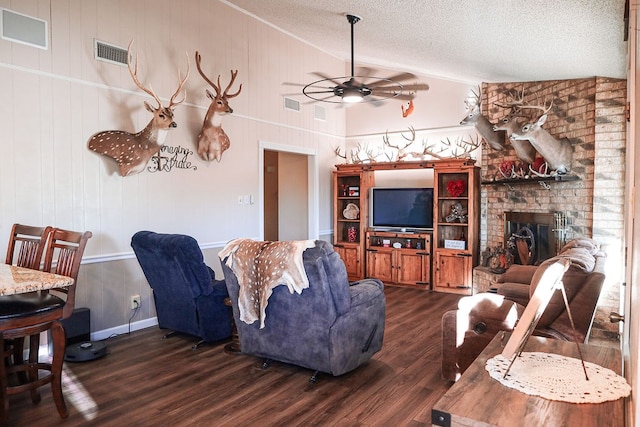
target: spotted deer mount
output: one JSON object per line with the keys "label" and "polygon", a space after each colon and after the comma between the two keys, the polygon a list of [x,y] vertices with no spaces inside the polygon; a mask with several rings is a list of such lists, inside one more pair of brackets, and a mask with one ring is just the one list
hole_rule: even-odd
{"label": "spotted deer mount", "polygon": [[215,91],[215,95],[207,89],[206,94],[211,101],[210,105],[205,116],[201,131],[198,136],[198,146],[197,151],[199,156],[204,160],[210,162],[214,160],[220,163],[222,155],[230,146],[230,139],[222,128],[222,116],[233,113],[233,109],[229,105],[228,100],[239,95],[242,89],[242,83],[234,94],[228,93],[236,78],[238,71],[231,70],[231,78],[229,83],[222,92],[219,74],[217,78],[217,84],[207,77],[201,67],[201,55],[196,51],[195,56],[195,60],[198,71],[202,77]]}
{"label": "spotted deer mount", "polygon": [[111,159],[117,164],[121,176],[129,176],[142,172],[151,158],[158,154],[163,145],[169,130],[177,127],[174,117],[174,109],[186,99],[186,90],[180,100],[176,100],[189,76],[190,69],[187,57],[187,70],[183,79],[179,70],[178,72],[178,87],[170,99],[169,104],[166,108],[150,86],[146,87],[139,82],[138,75],[138,57],[136,53],[135,66],[131,64],[131,54],[132,40],[129,44],[127,52],[127,63],[130,74],[136,86],[154,98],[157,103],[157,108],[145,101],[145,108],[154,115],[145,128],[136,133],[119,130],[102,131],[95,134],[88,140],[88,149]]}

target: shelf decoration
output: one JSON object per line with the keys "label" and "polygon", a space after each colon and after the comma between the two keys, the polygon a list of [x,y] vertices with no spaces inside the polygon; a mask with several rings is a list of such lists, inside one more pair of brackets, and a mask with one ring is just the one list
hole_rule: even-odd
{"label": "shelf decoration", "polygon": [[350,226],[347,231],[347,234],[348,242],[352,243],[357,242],[357,236],[358,232],[356,227],[354,226]]}
{"label": "shelf decoration", "polygon": [[462,195],[465,191],[466,189],[466,182],[463,180],[453,180],[448,182],[446,186],[447,188],[447,192],[453,197],[458,197]]}
{"label": "shelf decoration", "polygon": [[351,220],[355,220],[359,218],[359,213],[360,211],[357,205],[353,203],[348,203],[346,207],[343,211],[343,215],[345,219]]}
{"label": "shelf decoration", "polygon": [[459,222],[460,223],[467,223],[467,210],[463,208],[462,203],[456,203],[451,206],[451,213],[444,218],[447,223]]}

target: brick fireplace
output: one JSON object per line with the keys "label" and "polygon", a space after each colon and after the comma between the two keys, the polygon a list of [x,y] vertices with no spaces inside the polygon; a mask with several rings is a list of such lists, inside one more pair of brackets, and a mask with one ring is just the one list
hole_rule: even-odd
{"label": "brick fireplace", "polygon": [[[607,279],[599,304],[591,336],[617,337],[617,327],[608,321],[609,312],[618,310],[622,265],[624,221],[624,192],[626,132],[626,80],[593,77],[573,80],[516,83],[483,83],[483,114],[494,124],[506,115],[505,109],[496,106],[495,102],[504,102],[506,94],[511,90],[524,91],[527,99],[554,101],[543,128],[557,138],[568,138],[573,148],[570,176],[574,180],[540,182],[535,179],[504,183],[498,182],[500,165],[504,160],[518,161],[513,148],[507,143],[507,151],[496,151],[483,145],[481,168],[481,248],[492,247],[505,242],[505,212],[519,212],[534,215],[559,213],[563,214],[562,239],[567,240],[578,237],[591,237],[605,246],[607,254]],[[558,245],[558,236],[554,235],[552,244]]]}
{"label": "brick fireplace", "polygon": [[[566,226],[566,216],[561,212],[510,212],[504,212],[504,245],[514,253],[514,264],[524,264],[537,265],[543,261],[556,255],[558,251],[566,242],[567,231]],[[528,253],[526,257],[520,255],[519,243],[523,244]]]}

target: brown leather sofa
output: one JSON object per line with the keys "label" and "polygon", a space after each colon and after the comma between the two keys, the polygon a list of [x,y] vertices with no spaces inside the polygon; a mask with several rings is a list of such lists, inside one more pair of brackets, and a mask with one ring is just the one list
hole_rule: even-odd
{"label": "brown leather sofa", "polygon": [[[559,258],[570,258],[571,264],[562,279],[576,329],[577,340],[584,343],[589,335],[595,313],[597,303],[605,277],[604,270],[606,258],[598,243],[590,239],[582,238],[570,241],[561,250],[557,256],[544,261],[539,266],[523,265],[512,265],[501,277],[496,287],[498,293],[483,293],[460,299],[458,310],[447,311],[442,318],[443,349],[442,354],[442,375],[445,379],[456,380],[501,329],[510,331],[514,328],[513,315],[514,311],[519,319],[545,270]],[[556,290],[533,332],[536,335],[574,341],[573,333],[561,291]]]}
{"label": "brown leather sofa", "polygon": [[[606,256],[600,249],[600,245],[591,239],[581,238],[570,241],[562,248],[557,256],[544,261],[540,266],[518,265],[512,265],[501,277],[498,282],[497,293],[523,306],[527,305],[530,297],[535,290],[535,286],[547,266],[553,263],[558,258],[569,258],[571,262],[569,269],[565,273],[562,280],[566,292],[569,305],[576,329],[577,338],[579,342],[586,342],[588,338],[594,318],[596,307],[605,278],[604,272]],[[536,335],[574,341],[573,332],[561,291],[557,290],[554,294],[538,323],[534,333]]]}
{"label": "brown leather sofa", "polygon": [[447,311],[442,318],[442,336],[443,340],[442,355],[442,377],[449,380],[456,381],[495,336],[501,331],[512,331],[517,320],[522,314],[524,307],[493,293],[481,293],[472,296],[461,298],[458,304],[458,309]]}

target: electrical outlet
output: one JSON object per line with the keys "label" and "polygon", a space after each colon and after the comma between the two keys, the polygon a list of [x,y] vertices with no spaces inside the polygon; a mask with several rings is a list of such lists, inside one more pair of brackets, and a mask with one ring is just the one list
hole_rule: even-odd
{"label": "electrical outlet", "polygon": [[132,310],[133,310],[140,307],[141,305],[141,299],[140,295],[132,295],[130,298],[130,305]]}

